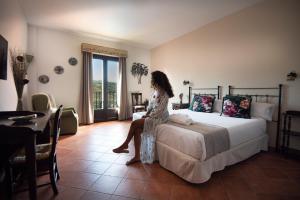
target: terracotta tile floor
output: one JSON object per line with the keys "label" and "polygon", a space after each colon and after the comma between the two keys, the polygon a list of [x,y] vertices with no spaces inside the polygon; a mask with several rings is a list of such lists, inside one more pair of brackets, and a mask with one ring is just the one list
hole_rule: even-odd
{"label": "terracotta tile floor", "polygon": [[[50,185],[37,190],[39,199],[93,200],[112,199],[117,200],[142,199],[163,200],[172,199],[186,200],[190,199],[195,200],[216,199],[218,200],[249,199],[253,200],[258,199],[300,199],[300,161],[285,158],[278,154],[268,152],[264,152],[254,156],[247,160],[235,165],[231,166],[220,172],[214,173],[212,177],[208,182],[201,184],[190,184],[163,168],[157,163],[151,165],[135,164],[131,166],[126,166],[125,163],[132,155],[133,151],[133,144],[130,144],[130,154],[114,154],[111,150],[122,142],[126,136],[131,122],[114,122],[98,123],[93,125],[80,127],[78,133],[74,136],[65,136],[61,137],[58,147],[58,155],[61,178],[58,182],[59,194],[54,198]],[[16,199],[27,199],[27,192],[16,194]],[[39,183],[48,182],[48,175],[38,179]]]}

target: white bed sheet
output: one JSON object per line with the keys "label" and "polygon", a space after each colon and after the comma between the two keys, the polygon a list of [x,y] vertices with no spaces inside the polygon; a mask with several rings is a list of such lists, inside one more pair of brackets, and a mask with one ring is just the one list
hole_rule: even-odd
{"label": "white bed sheet", "polygon": [[[181,109],[179,110],[171,110],[169,114],[175,114],[179,113],[186,114],[194,121],[223,127],[227,129],[229,133],[230,145],[230,149],[241,144],[266,134],[266,121],[261,118],[254,118],[248,119],[228,117],[224,116],[220,116],[220,113],[210,113],[196,112],[186,109]],[[157,127],[156,134],[156,140],[196,159],[202,161],[206,159],[206,151],[204,139],[203,135],[197,132],[190,130],[166,124],[162,124]],[[133,120],[140,118],[145,113],[134,113]]]}
{"label": "white bed sheet", "polygon": [[[243,143],[266,134],[266,120],[259,118],[246,119],[240,118],[235,118],[223,116],[220,116],[220,113],[209,113],[197,112],[191,111],[187,109],[178,110],[170,111],[170,114],[179,113],[186,114],[191,117],[194,122],[200,122],[208,124],[215,125],[223,127],[227,129],[229,133],[230,145],[230,149]],[[170,125],[166,124],[163,124],[157,127],[157,141],[165,144],[181,152],[191,156],[202,161],[206,159],[205,143],[204,140],[203,135],[193,131]]]}

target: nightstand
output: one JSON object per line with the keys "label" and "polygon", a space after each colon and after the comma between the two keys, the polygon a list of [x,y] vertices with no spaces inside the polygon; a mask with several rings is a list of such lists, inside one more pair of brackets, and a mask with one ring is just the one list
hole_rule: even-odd
{"label": "nightstand", "polygon": [[172,109],[175,110],[181,109],[185,109],[189,108],[189,103],[172,103]]}
{"label": "nightstand", "polygon": [[296,118],[300,118],[300,111],[295,111],[289,110],[291,111],[286,111],[284,114],[284,120],[283,129],[282,146],[282,150],[283,152],[288,154],[290,141],[290,136],[300,136],[300,131],[292,130],[291,131],[291,127],[292,121],[296,119]]}

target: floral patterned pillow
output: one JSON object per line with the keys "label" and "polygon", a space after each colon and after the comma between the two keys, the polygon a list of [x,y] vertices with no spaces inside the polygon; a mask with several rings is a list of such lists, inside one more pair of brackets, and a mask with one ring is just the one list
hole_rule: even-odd
{"label": "floral patterned pillow", "polygon": [[251,118],[250,113],[251,108],[251,104],[252,98],[248,96],[225,96],[223,99],[222,111],[221,115],[230,116],[228,117],[245,118]]}
{"label": "floral patterned pillow", "polygon": [[210,95],[208,96],[195,95],[191,104],[189,108],[190,110],[198,112],[204,112],[211,113],[212,111],[213,105],[215,98],[215,97]]}

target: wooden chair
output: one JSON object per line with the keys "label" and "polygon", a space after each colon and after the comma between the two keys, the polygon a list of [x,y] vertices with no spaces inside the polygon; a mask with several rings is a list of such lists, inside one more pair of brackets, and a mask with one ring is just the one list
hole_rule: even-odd
{"label": "wooden chair", "polygon": [[19,150],[20,146],[18,145],[14,145],[10,144],[12,145],[5,145],[1,146],[0,151],[0,199],[8,199],[8,200],[12,199],[12,181],[11,174],[7,172],[11,172],[11,169],[8,163],[9,157],[15,153],[18,148]]}
{"label": "wooden chair", "polygon": [[5,197],[6,189],[8,189],[4,186],[6,186],[6,181],[5,183],[6,176],[5,171],[3,166],[0,166],[0,199],[5,199],[8,197]]}
{"label": "wooden chair", "polygon": [[[52,142],[51,143],[36,145],[36,151],[37,173],[38,175],[42,175],[49,174],[50,176],[50,183],[43,184],[37,186],[39,187],[51,184],[54,193],[58,195],[58,190],[56,184],[57,180],[59,180],[60,176],[58,170],[57,162],[56,147],[60,133],[60,124],[63,108],[62,104],[57,110],[55,114],[53,130]],[[15,171],[19,171],[24,169],[26,158],[25,153],[25,149],[21,149],[16,153],[9,159],[9,165],[11,170],[9,170],[10,177],[12,180]]]}
{"label": "wooden chair", "polygon": [[2,200],[8,199],[12,199],[11,187],[9,179],[11,177],[7,176],[5,167],[4,166],[0,166],[0,198],[1,200],[4,199]]}
{"label": "wooden chair", "polygon": [[142,93],[131,93],[132,101],[132,110],[133,114],[135,112],[146,111],[146,105],[143,103],[142,98]]}
{"label": "wooden chair", "polygon": [[2,183],[4,181],[5,177],[5,172],[3,167],[0,167],[0,183]]}

